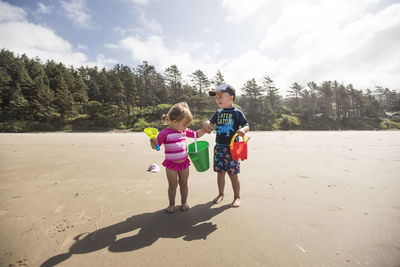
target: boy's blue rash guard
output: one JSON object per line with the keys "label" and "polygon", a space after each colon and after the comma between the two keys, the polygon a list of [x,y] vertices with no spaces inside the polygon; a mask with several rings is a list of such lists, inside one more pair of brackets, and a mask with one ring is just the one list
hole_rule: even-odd
{"label": "boy's blue rash guard", "polygon": [[211,122],[217,126],[216,144],[220,146],[229,146],[230,143],[233,136],[240,127],[248,126],[248,123],[242,111],[241,111],[236,108],[230,108],[228,109],[218,109],[214,114],[209,120]]}

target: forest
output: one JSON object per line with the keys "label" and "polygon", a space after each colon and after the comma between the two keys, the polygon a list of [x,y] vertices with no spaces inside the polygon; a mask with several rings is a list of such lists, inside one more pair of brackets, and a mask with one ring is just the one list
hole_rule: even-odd
{"label": "forest", "polygon": [[[172,104],[183,101],[188,103],[194,117],[191,128],[196,129],[216,111],[217,107],[214,97],[208,97],[208,90],[226,82],[222,73],[218,70],[214,77],[208,77],[199,69],[192,73],[185,79],[176,65],[172,65],[160,72],[153,66],[145,61],[134,68],[119,64],[110,69],[83,66],[79,68],[68,67],[51,59],[44,63],[38,58],[30,58],[25,55],[15,55],[10,51],[2,49],[0,55],[0,132],[61,131],[95,131],[122,130],[141,131],[146,127],[163,128],[160,119],[162,115],[167,113]],[[400,121],[397,116],[388,118],[387,114],[396,114],[400,109],[400,93],[378,85],[371,89],[359,89],[350,84],[346,85],[337,81],[325,81],[319,84],[310,80],[305,86],[294,81],[288,89],[288,95],[284,98],[267,73],[259,82],[252,77],[242,85],[233,85],[241,94],[235,98],[235,105],[244,112],[252,130],[363,130],[400,129]]]}

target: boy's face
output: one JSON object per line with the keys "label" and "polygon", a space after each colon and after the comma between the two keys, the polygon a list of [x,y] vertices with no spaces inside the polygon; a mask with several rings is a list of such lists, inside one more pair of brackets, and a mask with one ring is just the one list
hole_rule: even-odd
{"label": "boy's face", "polygon": [[220,109],[221,108],[232,108],[233,106],[233,98],[235,97],[226,92],[222,92],[224,93],[216,93],[216,102]]}

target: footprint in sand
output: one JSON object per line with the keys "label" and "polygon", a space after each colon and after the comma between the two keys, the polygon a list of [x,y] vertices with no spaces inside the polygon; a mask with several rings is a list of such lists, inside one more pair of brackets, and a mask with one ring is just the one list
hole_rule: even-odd
{"label": "footprint in sand", "polygon": [[328,210],[331,211],[339,211],[343,209],[339,207],[338,207],[329,207]]}
{"label": "footprint in sand", "polygon": [[65,206],[63,205],[58,205],[55,210],[54,212],[57,213],[63,212],[61,211],[63,210]]}
{"label": "footprint in sand", "polygon": [[0,210],[0,216],[1,216],[9,212],[8,210]]}
{"label": "footprint in sand", "polygon": [[[85,211],[83,211],[79,214],[68,216],[63,216],[63,219],[58,222],[59,223],[53,224],[53,226],[52,227],[47,229],[47,233],[52,235],[50,236],[53,237],[55,236],[55,234],[68,231],[80,224],[88,223],[92,221],[92,218],[85,215]],[[68,243],[68,240],[63,242]]]}
{"label": "footprint in sand", "polygon": [[8,265],[9,267],[20,266],[28,266],[27,261],[27,259],[25,258],[21,259],[23,260],[18,260],[18,261],[12,264],[11,263]]}
{"label": "footprint in sand", "polygon": [[64,218],[58,223],[52,226],[51,228],[47,229],[47,232],[51,234],[53,238],[55,234],[69,230],[75,226],[66,218]]}
{"label": "footprint in sand", "polygon": [[74,235],[70,235],[72,236],[68,236],[63,242],[61,246],[61,248],[62,250],[68,247],[73,241]]}

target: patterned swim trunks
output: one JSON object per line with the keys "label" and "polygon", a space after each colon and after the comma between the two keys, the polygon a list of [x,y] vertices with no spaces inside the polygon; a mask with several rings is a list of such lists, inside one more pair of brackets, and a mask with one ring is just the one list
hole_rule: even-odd
{"label": "patterned swim trunks", "polygon": [[214,148],[214,171],[217,172],[221,172],[225,171],[229,174],[239,174],[240,172],[240,164],[238,161],[234,161],[232,158],[231,153],[229,147],[225,147],[216,145]]}

